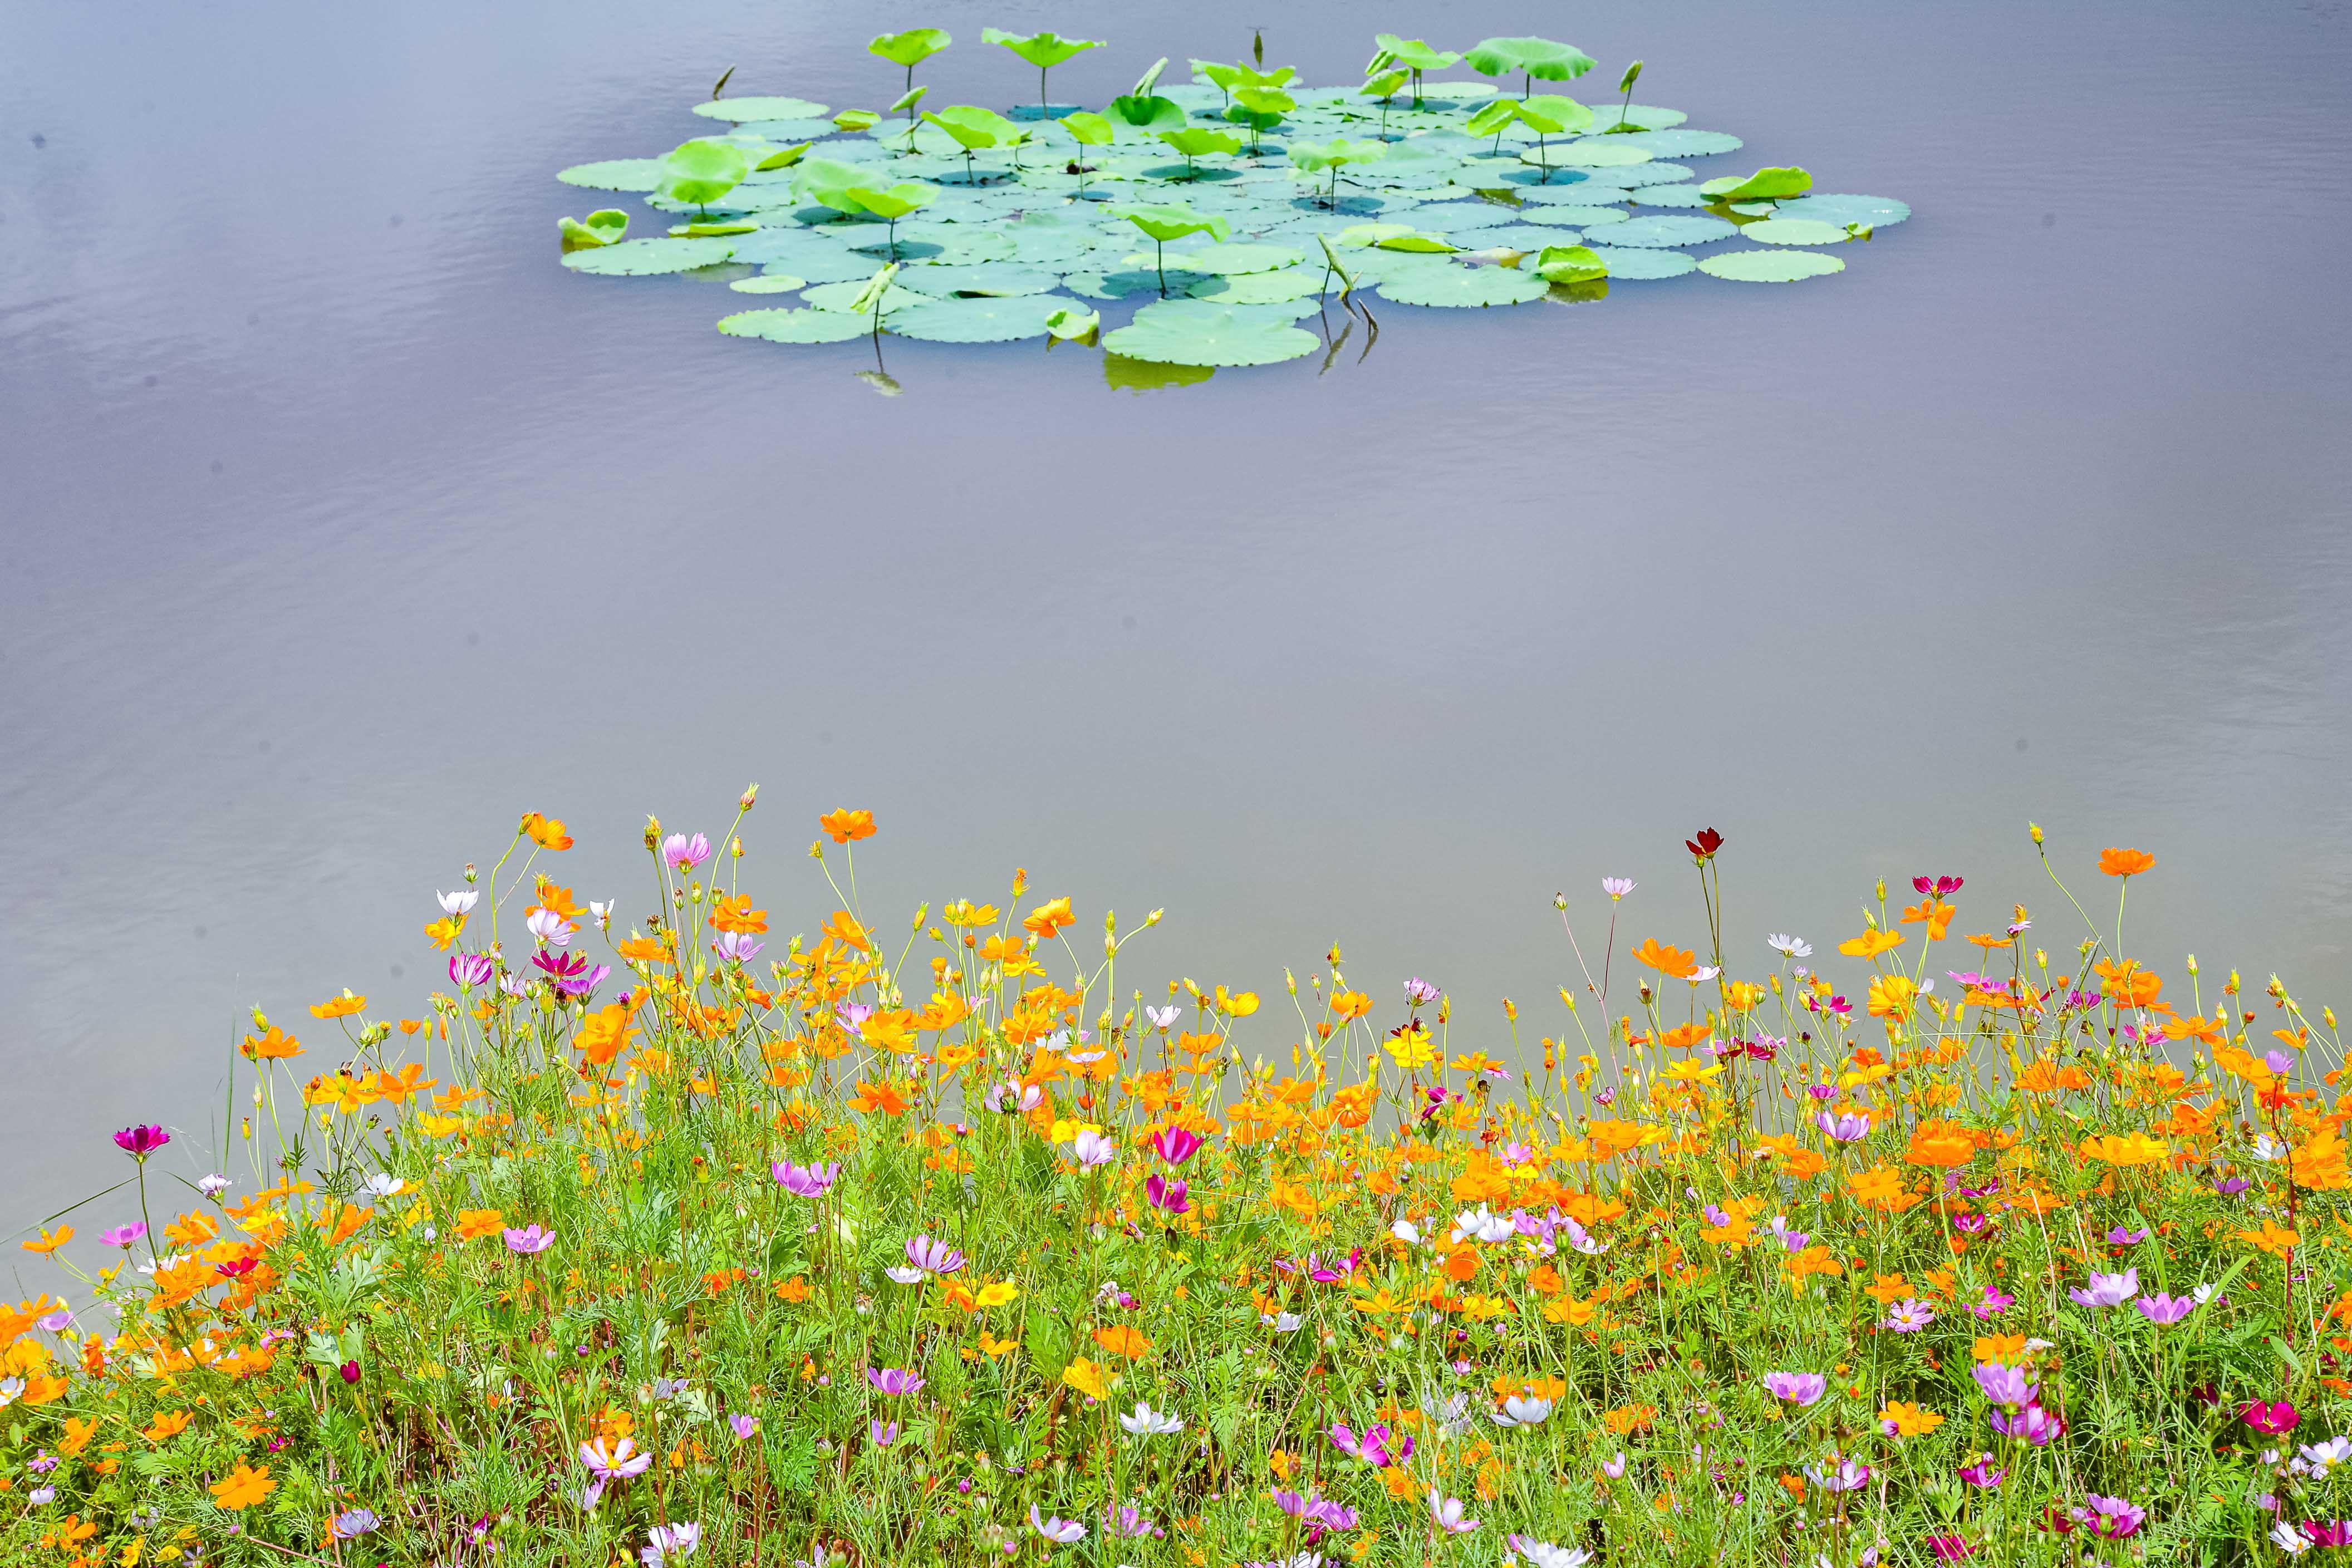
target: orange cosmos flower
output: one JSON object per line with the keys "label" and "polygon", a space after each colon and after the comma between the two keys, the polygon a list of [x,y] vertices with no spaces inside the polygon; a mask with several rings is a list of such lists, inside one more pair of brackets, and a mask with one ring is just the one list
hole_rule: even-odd
{"label": "orange cosmos flower", "polygon": [[763,933],[768,930],[767,911],[751,908],[750,894],[719,897],[713,910],[709,923],[713,928],[723,932]]}
{"label": "orange cosmos flower", "polygon": [[2102,873],[2118,877],[2127,877],[2149,870],[2156,862],[2152,853],[2135,849],[2111,847],[2102,851],[2097,867]]}
{"label": "orange cosmos flower", "polygon": [[71,1225],[59,1227],[55,1232],[43,1227],[38,1239],[23,1243],[23,1249],[51,1256],[73,1238],[75,1230]]}
{"label": "orange cosmos flower", "polygon": [[331,1019],[356,1014],[363,1009],[366,999],[364,996],[355,996],[347,990],[342,996],[330,999],[327,1003],[313,1005],[310,1009],[314,1017],[323,1019]]}
{"label": "orange cosmos flower", "polygon": [[287,1059],[301,1053],[301,1048],[298,1040],[286,1034],[278,1026],[271,1025],[260,1035],[247,1038],[239,1043],[239,1052],[248,1060],[256,1061]]}
{"label": "orange cosmos flower", "polygon": [[1697,967],[1694,952],[1659,944],[1654,938],[1646,938],[1631,952],[1634,959],[1668,977],[1688,978],[1696,975]]}
{"label": "orange cosmos flower", "polygon": [[465,916],[461,915],[446,916],[428,925],[423,929],[436,951],[446,951],[461,931],[465,923]]}
{"label": "orange cosmos flower", "polygon": [[1119,1325],[1112,1327],[1097,1329],[1093,1337],[1106,1353],[1128,1359],[1139,1359],[1151,1349],[1151,1342],[1142,1333],[1129,1325]]}
{"label": "orange cosmos flower", "polygon": [[1949,1123],[1929,1121],[1923,1123],[1915,1130],[1905,1156],[1906,1163],[1929,1166],[1956,1167],[1969,1164],[1975,1155],[1975,1145],[1965,1130]]}
{"label": "orange cosmos flower", "polygon": [[1688,1050],[1704,1042],[1712,1037],[1713,1029],[1706,1024],[1692,1023],[1667,1030],[1659,1035],[1658,1043],[1666,1050]]}
{"label": "orange cosmos flower", "polygon": [[846,911],[842,909],[831,916],[821,928],[824,934],[860,952],[871,953],[874,946],[865,927]]}
{"label": "orange cosmos flower", "polygon": [[1337,992],[1329,1000],[1329,1008],[1344,1023],[1368,1015],[1374,1006],[1372,998],[1366,994],[1351,990]]}
{"label": "orange cosmos flower", "polygon": [[1070,897],[1064,896],[1053,899],[1039,906],[1023,920],[1024,928],[1042,938],[1050,938],[1075,922]]}
{"label": "orange cosmos flower", "polygon": [[835,844],[844,844],[873,836],[877,830],[874,813],[868,810],[838,809],[820,818],[820,826]]}
{"label": "orange cosmos flower", "polygon": [[192,1414],[184,1411],[159,1412],[142,1435],[152,1442],[161,1444],[183,1430],[191,1423]]}
{"label": "orange cosmos flower", "polygon": [[461,1210],[458,1215],[457,1233],[460,1239],[469,1240],[501,1233],[504,1228],[503,1214],[498,1208]]}
{"label": "orange cosmos flower", "polygon": [[544,910],[566,920],[575,920],[583,912],[574,901],[572,890],[553,883],[551,879],[541,875],[536,879],[535,894],[539,902],[526,908],[526,915]]}
{"label": "orange cosmos flower", "polygon": [[1905,937],[1899,933],[1871,929],[1854,939],[1841,944],[1839,951],[1845,956],[1865,958],[1874,958],[1902,945]]}
{"label": "orange cosmos flower", "polygon": [[858,1094],[848,1103],[850,1108],[862,1112],[880,1111],[884,1114],[893,1116],[900,1115],[908,1109],[908,1102],[896,1087],[887,1082],[872,1082],[861,1081],[858,1085]]}
{"label": "orange cosmos flower", "polygon": [[540,847],[555,852],[568,850],[574,842],[561,820],[548,818],[537,811],[530,811],[521,819],[518,831],[531,838]]}
{"label": "orange cosmos flower", "polygon": [[209,1488],[217,1506],[225,1511],[238,1511],[264,1500],[278,1484],[269,1478],[268,1467],[265,1466],[256,1469],[241,1459],[233,1472]]}

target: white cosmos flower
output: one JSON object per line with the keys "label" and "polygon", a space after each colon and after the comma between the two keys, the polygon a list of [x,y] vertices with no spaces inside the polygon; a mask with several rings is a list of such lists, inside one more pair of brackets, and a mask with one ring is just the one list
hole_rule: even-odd
{"label": "white cosmos flower", "polygon": [[478,900],[478,891],[471,889],[461,889],[454,892],[436,892],[436,900],[446,915],[456,916],[469,913]]}
{"label": "white cosmos flower", "polygon": [[1787,934],[1772,934],[1767,937],[1768,946],[1792,959],[1809,957],[1812,952],[1811,945],[1801,937]]}
{"label": "white cosmos flower", "polygon": [[1171,1411],[1155,1411],[1147,1401],[1139,1400],[1133,1411],[1118,1416],[1119,1424],[1131,1434],[1139,1436],[1156,1436],[1171,1435],[1184,1431],[1185,1423]]}

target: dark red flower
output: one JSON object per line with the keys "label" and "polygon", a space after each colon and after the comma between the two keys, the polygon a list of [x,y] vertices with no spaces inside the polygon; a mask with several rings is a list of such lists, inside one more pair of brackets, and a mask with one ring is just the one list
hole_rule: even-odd
{"label": "dark red flower", "polygon": [[1725,841],[1723,835],[1711,827],[1699,831],[1695,839],[1685,840],[1685,846],[1698,862],[1703,863],[1711,859],[1719,850]]}
{"label": "dark red flower", "polygon": [[2299,1423],[2299,1414],[2292,1404],[2284,1400],[2267,1403],[2257,1401],[2245,1406],[2241,1413],[2246,1424],[2256,1431],[2273,1436],[2283,1435],[2293,1430]]}

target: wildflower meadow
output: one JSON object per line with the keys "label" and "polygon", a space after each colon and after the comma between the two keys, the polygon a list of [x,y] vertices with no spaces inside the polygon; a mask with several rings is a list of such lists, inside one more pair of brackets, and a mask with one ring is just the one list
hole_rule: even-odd
{"label": "wildflower meadow", "polygon": [[1937,869],[1876,897],[1860,930],[1801,936],[1725,926],[1721,889],[1737,849],[1710,830],[1626,870],[1700,880],[1706,929],[1656,930],[1630,877],[1560,896],[1560,966],[1535,1001],[1449,996],[1436,978],[1358,974],[1339,949],[1267,995],[1151,971],[1153,926],[1026,883],[900,913],[862,906],[854,865],[877,832],[870,811],[824,815],[802,909],[772,915],[740,835],[754,790],[722,833],[644,829],[647,884],[630,899],[580,903],[563,881],[564,823],[532,812],[496,860],[424,907],[437,988],[386,1005],[349,991],[255,1009],[224,1107],[165,1107],[121,1132],[122,1185],[26,1231],[17,1272],[54,1270],[45,1289],[0,1302],[0,1561],[62,1564],[768,1564],[825,1568],[1030,1563],[1066,1568],[1617,1563],[2263,1563],[2352,1546],[2352,1293],[2337,1019],[2267,983],[2132,951],[2127,910],[2164,888],[2153,853],[2042,846],[2050,881],[1997,894]]}

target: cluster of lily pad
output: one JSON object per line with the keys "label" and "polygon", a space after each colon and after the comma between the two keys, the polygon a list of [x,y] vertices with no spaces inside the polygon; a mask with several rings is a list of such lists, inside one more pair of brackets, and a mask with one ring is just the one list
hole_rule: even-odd
{"label": "cluster of lily pad", "polygon": [[[940,342],[1081,341],[1127,361],[1193,367],[1268,364],[1306,355],[1323,344],[1295,323],[1337,304],[1372,323],[1366,292],[1402,305],[1463,308],[1605,298],[1610,283],[1701,274],[1736,282],[1792,282],[1843,270],[1843,248],[1910,215],[1899,200],[1816,192],[1807,169],[1777,166],[1702,179],[1688,161],[1737,152],[1738,136],[1688,127],[1684,112],[1632,101],[1642,61],[1621,73],[1614,99],[1594,108],[1546,87],[1584,77],[1597,63],[1575,47],[1536,37],[1490,38],[1461,53],[1381,33],[1360,85],[1307,88],[1288,66],[1192,60],[1191,83],[1165,84],[1165,58],[1099,110],[1050,101],[1050,70],[1099,42],[987,29],[982,37],[1038,70],[1038,101],[1002,111],[970,104],[928,108],[915,69],[952,42],[943,29],[919,28],[872,39],[870,53],[904,71],[887,108],[839,110],[793,96],[712,97],[693,112],[728,127],[654,158],[604,160],[562,170],[564,183],[641,194],[667,232],[631,239],[629,214],[612,208],[562,221],[565,267],[597,275],[692,274],[723,278],[740,294],[798,296],[799,302],[738,310],[718,323],[724,334],[789,343],[840,342],[879,333]],[[1106,323],[1102,307],[1142,301],[1125,325]],[[1432,79],[1460,65],[1475,78]]]}

